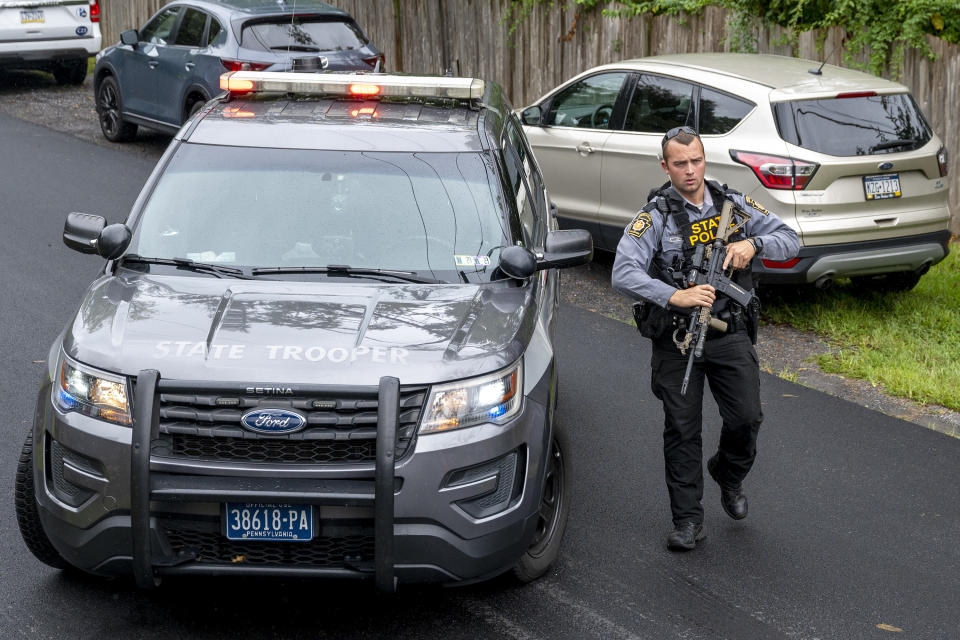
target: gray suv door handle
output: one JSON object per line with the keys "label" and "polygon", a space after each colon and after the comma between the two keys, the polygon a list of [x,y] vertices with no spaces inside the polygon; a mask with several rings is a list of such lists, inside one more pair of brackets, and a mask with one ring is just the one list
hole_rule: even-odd
{"label": "gray suv door handle", "polygon": [[575,148],[581,156],[586,156],[594,152],[594,150],[588,142],[583,142]]}
{"label": "gray suv door handle", "polygon": [[197,65],[193,62],[189,62],[185,63],[185,68],[188,72],[193,70],[193,68]]}
{"label": "gray suv door handle", "polygon": [[151,60],[148,62],[148,66],[152,69],[157,67],[160,61],[156,60]]}

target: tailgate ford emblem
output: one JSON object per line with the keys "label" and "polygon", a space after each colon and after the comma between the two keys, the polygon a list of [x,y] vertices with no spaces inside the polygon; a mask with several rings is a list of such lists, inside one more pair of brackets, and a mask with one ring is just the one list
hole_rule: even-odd
{"label": "tailgate ford emblem", "polygon": [[268,434],[286,434],[301,430],[306,424],[306,417],[296,412],[284,409],[275,409],[267,408],[249,411],[241,417],[241,424],[248,429],[256,432]]}
{"label": "tailgate ford emblem", "polygon": [[892,169],[894,165],[893,164],[892,162],[887,161],[882,163],[878,164],[878,169],[884,171]]}

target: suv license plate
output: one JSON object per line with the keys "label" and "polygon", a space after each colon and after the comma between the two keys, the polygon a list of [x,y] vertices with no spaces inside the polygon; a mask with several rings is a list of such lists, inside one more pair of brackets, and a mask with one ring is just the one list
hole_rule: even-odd
{"label": "suv license plate", "polygon": [[310,541],[313,536],[313,511],[311,506],[306,505],[248,503],[226,503],[225,515],[226,523],[226,537],[231,540],[298,541]]}
{"label": "suv license plate", "polygon": [[863,182],[866,200],[887,199],[901,197],[901,190],[898,174],[884,174],[882,175],[863,176]]}
{"label": "suv license plate", "polygon": [[40,9],[34,10],[20,10],[21,24],[40,23],[45,23],[44,11]]}

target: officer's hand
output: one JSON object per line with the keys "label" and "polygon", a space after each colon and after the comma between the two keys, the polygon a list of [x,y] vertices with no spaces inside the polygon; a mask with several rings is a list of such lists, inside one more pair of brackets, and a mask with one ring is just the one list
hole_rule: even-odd
{"label": "officer's hand", "polygon": [[755,254],[755,249],[752,243],[746,240],[730,243],[727,247],[726,257],[722,267],[725,271],[730,264],[735,269],[742,269],[749,265]]}
{"label": "officer's hand", "polygon": [[701,307],[711,307],[716,298],[714,287],[707,284],[699,285],[683,290],[678,290],[672,294],[668,302],[672,306],[683,308]]}

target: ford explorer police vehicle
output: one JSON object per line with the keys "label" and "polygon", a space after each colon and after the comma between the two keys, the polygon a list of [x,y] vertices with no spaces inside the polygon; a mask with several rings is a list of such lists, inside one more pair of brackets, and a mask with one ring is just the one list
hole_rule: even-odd
{"label": "ford explorer police vehicle", "polygon": [[240,574],[369,578],[388,592],[399,582],[459,582],[490,577],[511,569],[525,582],[543,574],[558,554],[568,509],[568,453],[560,422],[554,420],[557,387],[554,341],[559,268],[587,262],[593,254],[588,231],[557,231],[539,170],[510,106],[497,85],[476,79],[237,71],[222,77],[224,92],[188,121],[172,141],[124,222],[107,225],[101,216],[71,213],[62,236],[69,247],[107,259],[104,268],[53,345],[18,469],[16,507],[23,539],[40,561],[105,576],[130,574],[145,588],[172,574]]}

